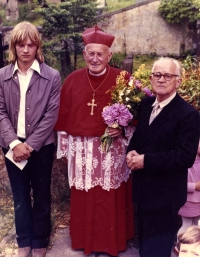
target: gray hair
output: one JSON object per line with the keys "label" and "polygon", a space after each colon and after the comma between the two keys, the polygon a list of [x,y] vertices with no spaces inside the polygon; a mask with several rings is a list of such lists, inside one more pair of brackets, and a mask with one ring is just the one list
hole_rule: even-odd
{"label": "gray hair", "polygon": [[[111,52],[111,50],[108,46],[104,45],[108,48],[109,52],[110,54]],[[87,45],[85,45],[84,49],[82,50],[87,51],[86,47],[87,49]]]}
{"label": "gray hair", "polygon": [[167,57],[161,57],[153,63],[152,72],[153,72],[156,65],[159,61],[166,60],[170,61],[175,64],[176,68],[175,72],[176,72],[179,77],[181,77],[182,69],[180,62],[173,58]]}

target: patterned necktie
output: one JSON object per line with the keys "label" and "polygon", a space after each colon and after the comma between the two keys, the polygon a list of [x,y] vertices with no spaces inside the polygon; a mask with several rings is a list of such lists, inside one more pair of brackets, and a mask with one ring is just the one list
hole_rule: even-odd
{"label": "patterned necktie", "polygon": [[158,110],[160,107],[160,106],[157,102],[154,106],[150,117],[149,124],[149,126],[158,114]]}

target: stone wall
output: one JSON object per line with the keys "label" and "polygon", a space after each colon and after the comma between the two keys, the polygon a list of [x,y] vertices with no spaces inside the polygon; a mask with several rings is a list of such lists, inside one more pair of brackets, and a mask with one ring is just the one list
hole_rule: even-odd
{"label": "stone wall", "polygon": [[158,55],[165,55],[172,54],[176,56],[179,56],[182,48],[184,47],[184,50],[189,50],[193,48],[192,39],[190,32],[184,27],[180,25],[170,25],[160,16],[158,12],[158,7],[161,1],[155,0],[149,0],[131,6],[118,11],[113,12],[105,15],[98,16],[106,18],[99,25],[103,30],[116,36],[112,48],[113,52],[121,52],[137,54],[146,54],[155,53]]}
{"label": "stone wall", "polygon": [[[129,53],[138,54],[149,54],[154,53],[160,56],[172,55],[180,57],[181,51],[193,50],[194,44],[193,36],[192,32],[182,25],[169,25],[158,13],[159,0],[149,0],[125,8],[108,14],[99,16],[100,17],[104,17],[104,21],[99,23],[99,26],[105,31],[114,35],[115,35],[115,40],[112,47],[112,51],[115,53],[119,52],[129,54]],[[7,31],[4,39],[6,44],[9,39],[9,31]],[[0,26],[0,30],[4,29]]]}

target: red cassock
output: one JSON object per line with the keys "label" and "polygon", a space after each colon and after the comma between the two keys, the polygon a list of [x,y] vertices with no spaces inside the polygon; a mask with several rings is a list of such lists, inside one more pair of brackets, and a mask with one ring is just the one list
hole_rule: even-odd
{"label": "red cassock", "polygon": [[[134,237],[133,206],[131,197],[132,193],[132,183],[130,176],[126,183],[124,180],[117,189],[104,190],[100,185],[95,186],[88,190],[81,190],[72,185],[71,190],[70,221],[70,233],[72,241],[72,249],[84,249],[84,254],[89,254],[92,252],[104,252],[114,256],[118,256],[118,252],[126,250],[126,241]],[[107,66],[106,73],[100,76],[91,76],[86,68],[78,70],[70,74],[65,81],[61,93],[61,102],[59,116],[55,129],[58,131],[64,131],[75,137],[99,137],[103,135],[106,127],[101,114],[104,107],[108,105],[111,99],[109,90],[116,84],[116,78],[119,74],[121,70]],[[95,103],[97,106],[93,106],[94,115],[91,115],[92,107],[87,103],[92,103],[93,93],[90,83],[94,89],[97,89],[95,93]]]}

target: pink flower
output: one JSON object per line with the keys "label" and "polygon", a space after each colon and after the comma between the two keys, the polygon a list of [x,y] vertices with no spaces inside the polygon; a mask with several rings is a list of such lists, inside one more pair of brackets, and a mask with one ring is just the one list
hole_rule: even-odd
{"label": "pink flower", "polygon": [[133,118],[133,116],[129,111],[127,107],[124,104],[116,103],[114,105],[108,106],[103,109],[102,116],[103,117],[105,122],[108,126],[112,126],[115,122],[116,125],[116,123],[120,126],[127,126]]}
{"label": "pink flower", "polygon": [[150,91],[148,87],[143,88],[142,91],[147,95],[145,96],[151,97],[149,96],[153,96],[152,92]]}
{"label": "pink flower", "polygon": [[137,89],[141,89],[142,87],[142,85],[140,81],[139,80],[135,80],[134,85],[135,83],[135,86]]}

